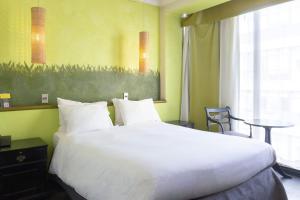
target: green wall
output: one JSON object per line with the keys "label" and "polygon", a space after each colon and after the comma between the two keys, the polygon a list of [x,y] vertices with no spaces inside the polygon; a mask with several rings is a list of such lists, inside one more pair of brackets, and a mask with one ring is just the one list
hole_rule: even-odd
{"label": "green wall", "polygon": [[[46,20],[46,51],[48,64],[80,64],[103,65],[115,65],[138,68],[138,33],[144,28],[150,32],[151,41],[150,58],[150,67],[155,70],[161,64],[165,65],[166,95],[167,103],[156,104],[162,120],[174,120],[179,118],[181,83],[181,32],[179,16],[168,16],[166,20],[166,30],[164,34],[165,40],[161,41],[166,46],[164,63],[160,63],[159,56],[160,29],[159,22],[159,8],[155,6],[145,5],[129,0],[51,0],[42,0],[39,4],[47,9]],[[10,60],[16,62],[30,62],[30,8],[37,5],[37,1],[5,0],[0,0],[0,62],[6,62]],[[58,126],[58,112],[56,108],[47,110],[40,110],[0,112],[0,133],[12,135],[13,139],[32,137],[41,137],[52,146],[52,137]],[[111,106],[110,111],[113,119],[113,110]],[[146,20],[143,26],[143,16]]]}
{"label": "green wall", "polygon": [[126,0],[42,0],[38,1],[34,0],[0,0],[0,14],[1,33],[0,60],[6,62],[11,60],[15,62],[25,62],[30,63],[31,47],[31,7],[38,6],[46,7],[46,58],[47,64],[67,64],[113,66],[122,66],[132,68],[138,68],[138,35],[140,31],[146,30],[150,32],[150,66],[155,70],[159,65],[159,8],[154,6],[139,3],[134,1]]}
{"label": "green wall", "polygon": [[34,65],[19,63],[17,64],[10,62],[8,63],[0,63],[0,92],[4,92],[9,91],[12,97],[10,101],[12,106],[29,106],[41,104],[41,94],[48,94],[49,97],[48,102],[52,105],[56,105],[57,97],[85,102],[92,102],[102,100],[109,101],[114,98],[122,98],[124,91],[129,93],[131,99],[136,100],[148,98],[153,98],[154,101],[160,100],[160,72],[150,70],[145,75],[136,70],[127,70],[122,67],[95,66],[75,65]]}

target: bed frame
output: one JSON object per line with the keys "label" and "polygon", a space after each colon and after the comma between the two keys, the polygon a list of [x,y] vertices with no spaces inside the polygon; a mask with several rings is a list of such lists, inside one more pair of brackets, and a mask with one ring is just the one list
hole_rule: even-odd
{"label": "bed frame", "polygon": [[[245,182],[228,190],[213,194],[207,196],[194,199],[195,200],[232,200],[241,199],[248,200],[246,199],[265,200],[288,200],[285,190],[280,180],[273,170],[272,167],[268,167],[268,168],[262,171]],[[87,200],[81,196],[71,187],[65,183],[58,177],[55,175],[50,175],[50,178],[61,186],[72,200]]]}
{"label": "bed frame", "polygon": [[86,200],[86,199],[79,195],[74,189],[75,188],[73,188],[65,183],[56,175],[49,174],[49,179],[55,182],[61,186],[65,191],[70,199],[73,200]]}

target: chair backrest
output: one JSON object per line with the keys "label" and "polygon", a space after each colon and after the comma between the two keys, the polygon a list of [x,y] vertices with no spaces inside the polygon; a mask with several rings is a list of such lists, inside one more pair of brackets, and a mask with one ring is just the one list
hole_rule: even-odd
{"label": "chair backrest", "polygon": [[230,132],[232,129],[231,125],[230,112],[230,107],[226,106],[228,107],[218,108],[205,107],[206,117],[206,121],[209,132],[212,125],[216,125],[218,124],[212,121],[208,119],[210,119],[210,118],[216,121],[217,121],[222,124],[223,128],[229,127],[228,128]]}

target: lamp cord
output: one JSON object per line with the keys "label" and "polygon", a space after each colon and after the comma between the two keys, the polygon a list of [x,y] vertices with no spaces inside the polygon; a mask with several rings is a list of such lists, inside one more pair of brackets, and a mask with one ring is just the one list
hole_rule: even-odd
{"label": "lamp cord", "polygon": [[143,0],[143,10],[142,8],[143,16],[143,30],[141,31],[145,31],[145,0]]}
{"label": "lamp cord", "polygon": [[145,31],[145,0],[143,0],[141,1],[142,5],[141,4],[142,8],[141,10],[142,14],[141,13],[142,16],[142,25],[141,23],[142,30],[140,31]]}

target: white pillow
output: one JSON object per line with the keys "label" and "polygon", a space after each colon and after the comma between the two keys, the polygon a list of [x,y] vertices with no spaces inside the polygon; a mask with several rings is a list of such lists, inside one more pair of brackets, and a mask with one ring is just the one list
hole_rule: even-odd
{"label": "white pillow", "polygon": [[122,118],[122,117],[119,104],[119,100],[123,100],[121,99],[113,98],[115,99],[112,99],[113,104],[115,109],[115,125],[120,125],[118,126],[124,125]]}
{"label": "white pillow", "polygon": [[60,107],[62,106],[73,105],[81,105],[84,103],[76,101],[75,101],[59,98],[57,98],[57,102],[59,110],[59,124],[60,126],[59,131],[61,132],[65,132],[65,121],[62,115]]}
{"label": "white pillow", "polygon": [[62,107],[67,106],[76,106],[85,105],[96,104],[100,104],[105,107],[107,107],[107,102],[105,101],[96,102],[92,103],[84,103],[76,101],[69,100],[60,98],[57,98],[57,100],[59,111],[59,123],[60,127],[59,128],[59,132],[61,132],[65,133],[66,131],[66,121],[63,116],[61,111]]}
{"label": "white pillow", "polygon": [[113,126],[112,122],[109,116],[109,112],[107,108],[107,102],[103,103],[84,104],[78,105],[72,105],[60,106],[60,110],[64,120],[66,133],[76,133],[92,131],[97,130],[105,129],[109,128]]}
{"label": "white pillow", "polygon": [[154,103],[152,99],[147,99],[139,101],[119,100],[119,106],[122,118],[123,121],[125,125],[129,125],[139,123],[154,121],[161,121],[160,117],[155,108]]}

